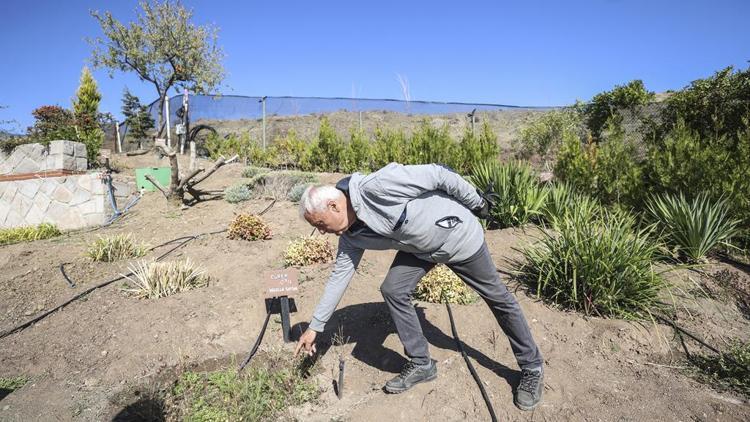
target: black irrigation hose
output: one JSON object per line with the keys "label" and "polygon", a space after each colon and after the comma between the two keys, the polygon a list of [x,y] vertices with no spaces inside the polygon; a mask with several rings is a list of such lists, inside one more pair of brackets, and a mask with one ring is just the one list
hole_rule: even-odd
{"label": "black irrigation hose", "polygon": [[340,358],[339,363],[339,373],[337,385],[337,396],[340,400],[343,396],[344,378],[345,360],[342,358]]}
{"label": "black irrigation hose", "polygon": [[261,330],[258,336],[254,345],[249,354],[243,362],[238,368],[238,372],[241,372],[255,354],[257,352],[266,330],[271,314],[270,309],[267,314]]}
{"label": "black irrigation hose", "polygon": [[[733,358],[728,354],[722,352],[708,344],[704,341],[695,335],[683,328],[678,325],[671,319],[658,314],[653,314],[656,318],[668,324],[674,328],[680,335],[684,334],[692,339],[704,347],[712,351],[721,357],[732,363],[737,366],[749,372],[750,372],[750,368],[742,364]],[[683,344],[684,347],[684,341]]]}
{"label": "black irrigation hose", "polygon": [[[42,314],[22,324],[4,332],[0,333],[0,340],[10,335],[20,331],[36,323],[73,302],[85,296],[95,290],[101,288],[134,274],[130,271],[129,273],[101,283],[89,288],[61,304]],[[150,251],[180,241],[181,242],[156,258],[155,261],[159,261],[174,251],[191,241],[200,237],[226,232],[226,229],[187,236],[180,237],[150,248]],[[75,285],[75,282],[71,280],[64,271],[64,266],[68,263],[64,263],[59,266],[63,276],[70,285]],[[275,199],[258,215],[262,215],[266,212],[276,203]]]}
{"label": "black irrigation hose", "polygon": [[482,382],[469,359],[464,347],[458,335],[450,305],[446,300],[446,306],[450,320],[451,328],[454,339],[461,354],[464,359],[471,374],[477,384],[478,385],[491,417],[492,422],[496,422],[497,418],[489,397],[484,387]]}

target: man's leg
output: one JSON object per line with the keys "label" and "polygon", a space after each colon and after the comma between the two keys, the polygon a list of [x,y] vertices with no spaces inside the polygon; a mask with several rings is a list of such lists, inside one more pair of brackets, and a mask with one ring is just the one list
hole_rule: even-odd
{"label": "man's leg", "polygon": [[400,340],[404,346],[405,352],[409,359],[418,365],[427,365],[430,361],[428,343],[423,334],[421,325],[411,299],[412,293],[419,281],[435,264],[417,258],[412,254],[399,251],[396,256],[381,286],[381,293],[393,319]]}
{"label": "man's leg", "polygon": [[388,381],[384,387],[387,393],[400,393],[406,391],[416,384],[436,379],[437,373],[436,362],[429,357],[428,343],[422,332],[422,328],[411,300],[411,295],[419,281],[435,264],[420,260],[410,253],[398,252],[381,287],[381,292],[388,307],[406,354],[410,360],[404,367],[399,375]]}
{"label": "man's leg", "polygon": [[540,402],[543,389],[543,360],[540,352],[532,336],[525,318],[517,301],[500,279],[485,242],[478,252],[466,261],[448,265],[465,283],[477,291],[489,306],[508,339],[519,366],[522,370],[522,377],[514,396],[514,403],[523,410],[531,410]]}

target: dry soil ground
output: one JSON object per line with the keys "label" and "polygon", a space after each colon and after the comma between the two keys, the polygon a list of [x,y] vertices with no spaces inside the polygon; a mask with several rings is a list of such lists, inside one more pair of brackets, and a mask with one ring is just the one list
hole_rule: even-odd
{"label": "dry soil ground", "polygon": [[[125,420],[150,404],[142,398],[183,368],[217,368],[242,359],[252,345],[265,316],[262,298],[263,271],[281,267],[281,254],[291,238],[310,234],[310,227],[298,219],[295,205],[280,200],[265,216],[273,231],[272,240],[252,242],[227,239],[225,233],[202,237],[177,250],[169,259],[187,257],[205,267],[213,280],[208,287],[160,299],[142,300],[123,294],[121,281],[97,290],[25,330],[0,340],[0,377],[26,375],[31,381],[0,400],[0,421],[92,421]],[[750,406],[743,398],[728,392],[718,392],[689,378],[679,367],[686,365],[672,330],[663,325],[594,318],[557,310],[533,298],[507,276],[503,278],[513,288],[545,357],[546,380],[543,403],[533,412],[521,412],[512,405],[512,387],[520,377],[507,341],[484,303],[453,307],[459,332],[488,391],[500,420],[643,421],[749,421]],[[489,420],[479,392],[453,342],[447,313],[443,305],[417,302],[434,359],[438,360],[439,378],[400,395],[385,395],[380,387],[399,370],[404,361],[402,349],[378,289],[394,252],[367,252],[361,266],[322,340],[326,343],[340,323],[349,342],[343,346],[323,347],[315,377],[322,391],[317,401],[290,410],[282,417],[307,421],[350,420]],[[257,199],[234,206],[223,201],[205,202],[185,211],[173,208],[157,193],[150,193],[123,219],[104,230],[74,233],[55,239],[0,247],[0,333],[26,321],[94,285],[127,271],[127,263],[93,264],[83,257],[85,246],[99,235],[128,232],[153,245],[183,236],[224,229],[236,212],[260,212],[270,201]],[[720,301],[692,296],[691,283],[711,283],[692,272],[673,273],[671,277],[681,289],[673,289],[680,306],[676,313],[683,325],[722,349],[729,338],[748,339],[750,323],[731,300]],[[294,324],[307,321],[323,289],[330,268],[329,264],[303,268]],[[533,240],[533,229],[490,231],[485,235],[498,267],[505,272],[511,269],[509,260],[520,255],[515,249]],[[226,187],[240,176],[243,166],[232,163],[206,182],[209,187]],[[292,352],[294,346],[282,342],[279,323],[274,319],[261,349]],[[331,385],[337,373],[339,351],[348,355],[344,397],[338,400]],[[158,164],[153,156],[118,158],[126,175],[132,167]],[[78,285],[69,288],[59,270],[61,262]],[[739,270],[716,263],[705,270],[711,274],[721,269]],[[336,180],[337,175],[322,175],[322,180]],[[688,343],[691,352],[699,351],[695,343]]]}

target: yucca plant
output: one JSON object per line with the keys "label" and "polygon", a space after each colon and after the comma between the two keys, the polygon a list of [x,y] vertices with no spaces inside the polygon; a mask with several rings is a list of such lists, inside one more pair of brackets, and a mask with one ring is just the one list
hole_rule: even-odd
{"label": "yucca plant", "polygon": [[635,229],[635,218],[625,212],[611,211],[575,201],[568,212],[563,214],[553,230],[544,231],[538,243],[523,250],[524,262],[518,264],[519,278],[540,296],[565,308],[577,310],[589,315],[612,317],[637,318],[659,307],[658,296],[666,282],[653,267],[661,246],[650,237],[653,228]]}
{"label": "yucca plant", "polygon": [[439,264],[432,269],[421,279],[416,288],[414,293],[414,297],[420,300],[435,303],[469,304],[474,302],[478,299],[478,295],[461,280],[453,271],[443,264]]}
{"label": "yucca plant", "polygon": [[527,163],[516,161],[501,163],[493,161],[479,164],[475,166],[469,179],[479,190],[484,192],[491,191],[497,194],[497,199],[491,211],[495,224],[501,228],[523,225],[537,220],[546,201],[548,190],[543,186],[539,184],[538,177]]}
{"label": "yucca plant", "polygon": [[0,245],[8,244],[26,241],[31,241],[45,239],[55,237],[62,234],[60,230],[55,225],[47,223],[43,223],[37,226],[20,227],[0,230]]}
{"label": "yucca plant", "polygon": [[680,258],[693,262],[701,262],[712,249],[739,233],[739,222],[730,218],[728,202],[724,199],[714,201],[710,199],[707,193],[703,192],[690,201],[682,193],[678,195],[666,194],[650,197],[646,205],[648,213],[657,225],[666,244],[677,253]]}
{"label": "yucca plant", "polygon": [[123,259],[137,258],[145,255],[148,251],[148,246],[143,243],[138,243],[133,239],[132,234],[120,234],[106,237],[100,236],[92,243],[88,247],[85,255],[94,261],[111,262]]}
{"label": "yucca plant", "polygon": [[132,275],[124,275],[135,287],[123,289],[141,298],[159,298],[195,288],[207,286],[210,280],[202,268],[195,266],[188,258],[183,261],[157,262],[138,261],[135,265],[129,267]]}

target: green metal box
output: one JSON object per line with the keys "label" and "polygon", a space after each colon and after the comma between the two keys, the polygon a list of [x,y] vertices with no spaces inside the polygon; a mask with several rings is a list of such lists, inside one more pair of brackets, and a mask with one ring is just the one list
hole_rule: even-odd
{"label": "green metal box", "polygon": [[163,188],[168,188],[170,184],[171,174],[171,167],[155,167],[153,168],[139,168],[135,169],[137,189],[143,189],[147,191],[155,191],[156,187],[144,177],[147,175],[151,175]]}

